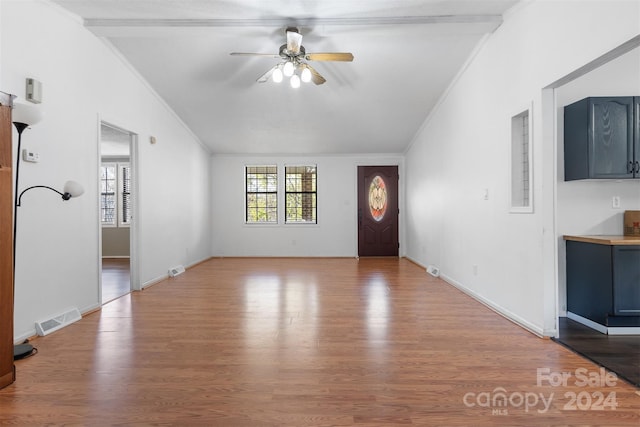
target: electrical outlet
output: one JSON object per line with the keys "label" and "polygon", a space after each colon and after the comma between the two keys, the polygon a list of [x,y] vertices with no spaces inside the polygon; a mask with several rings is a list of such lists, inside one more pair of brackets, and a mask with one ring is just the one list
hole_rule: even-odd
{"label": "electrical outlet", "polygon": [[27,162],[30,162],[35,163],[39,162],[39,154],[36,152],[31,151],[26,149],[23,149],[23,160]]}
{"label": "electrical outlet", "polygon": [[621,205],[620,198],[619,196],[613,196],[612,199],[612,208],[615,209],[620,209]]}

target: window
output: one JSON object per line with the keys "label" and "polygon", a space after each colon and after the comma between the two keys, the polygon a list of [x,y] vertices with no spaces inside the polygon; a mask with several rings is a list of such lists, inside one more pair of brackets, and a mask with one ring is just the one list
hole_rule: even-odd
{"label": "window", "polygon": [[286,223],[317,223],[317,179],[316,166],[287,166],[285,169],[285,199]]}
{"label": "window", "polygon": [[131,171],[129,163],[103,163],[101,167],[100,186],[101,186],[100,205],[101,222],[103,226],[122,227],[126,227],[130,226],[131,218]]}
{"label": "window", "polygon": [[277,191],[278,181],[277,170],[277,166],[246,166],[246,217],[245,219],[247,223],[277,223],[277,200],[278,196]]}
{"label": "window", "polygon": [[530,118],[530,109],[511,118],[511,128],[512,132],[511,147],[511,212],[518,213],[529,213],[533,212],[532,185],[532,158],[531,143]]}
{"label": "window", "polygon": [[121,201],[119,223],[120,226],[125,225],[130,225],[131,221],[131,169],[129,165],[118,165],[120,181],[119,189],[121,191],[119,199]]}

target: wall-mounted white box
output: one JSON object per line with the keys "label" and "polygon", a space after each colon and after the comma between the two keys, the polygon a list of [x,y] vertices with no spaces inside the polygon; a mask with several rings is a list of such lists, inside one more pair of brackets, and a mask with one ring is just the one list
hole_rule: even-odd
{"label": "wall-mounted white box", "polygon": [[42,86],[41,82],[36,80],[32,78],[26,78],[26,99],[33,103],[42,103]]}

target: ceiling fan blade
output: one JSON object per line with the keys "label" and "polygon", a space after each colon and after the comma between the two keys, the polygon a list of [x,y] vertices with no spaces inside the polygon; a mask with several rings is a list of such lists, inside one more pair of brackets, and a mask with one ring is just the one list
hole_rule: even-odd
{"label": "ceiling fan blade", "polygon": [[328,52],[329,53],[310,53],[305,55],[305,59],[309,60],[318,61],[340,61],[351,62],[354,58],[352,53],[344,52],[336,52],[332,53]]}
{"label": "ceiling fan blade", "polygon": [[262,75],[257,80],[258,83],[262,83],[267,82],[275,70],[278,66],[279,65],[276,65]]}
{"label": "ceiling fan blade", "polygon": [[280,55],[261,53],[253,53],[235,52],[231,52],[230,55],[233,56],[260,56],[274,58],[280,58]]}
{"label": "ceiling fan blade", "polygon": [[287,41],[287,51],[291,54],[296,55],[300,53],[300,49],[302,40],[302,35],[297,32],[291,31],[286,31]]}
{"label": "ceiling fan blade", "polygon": [[312,76],[311,80],[314,84],[319,85],[320,85],[326,82],[326,79],[317,72],[314,68],[307,64],[304,65],[310,70]]}

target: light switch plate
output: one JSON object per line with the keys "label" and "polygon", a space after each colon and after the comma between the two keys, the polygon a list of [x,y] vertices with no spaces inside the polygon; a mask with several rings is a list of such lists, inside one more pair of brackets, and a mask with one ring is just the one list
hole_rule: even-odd
{"label": "light switch plate", "polygon": [[620,197],[618,196],[613,196],[612,199],[612,208],[615,209],[620,209]]}

